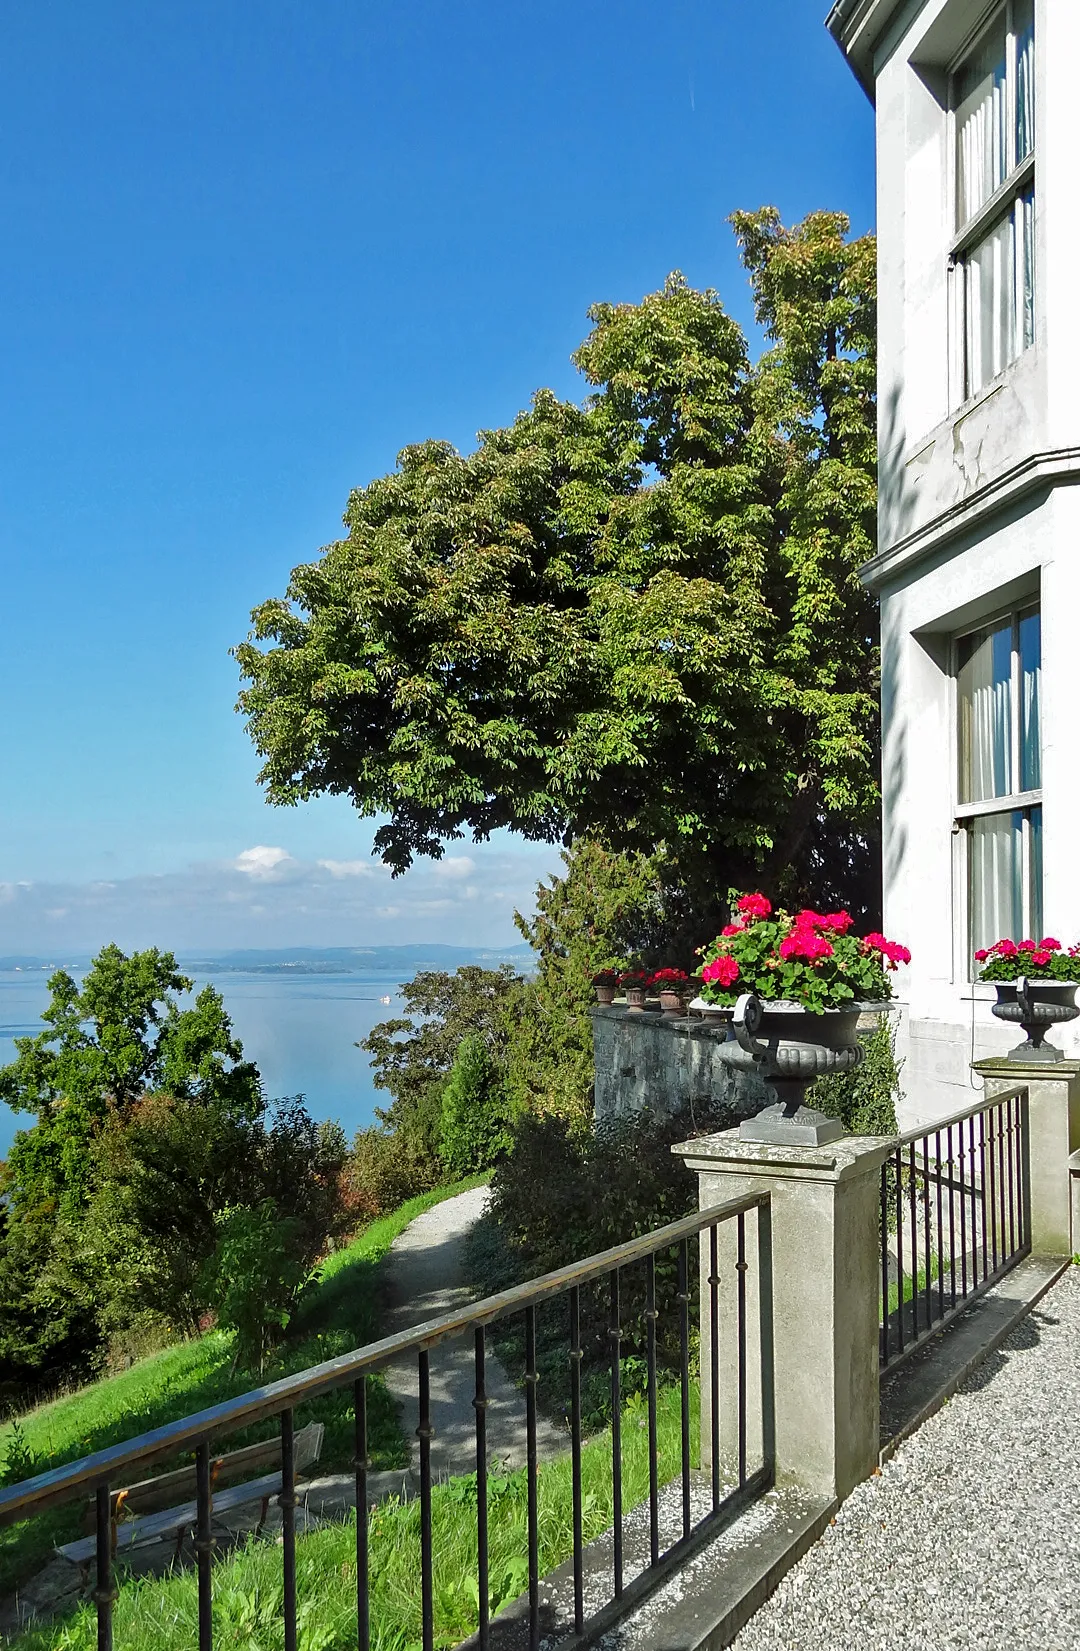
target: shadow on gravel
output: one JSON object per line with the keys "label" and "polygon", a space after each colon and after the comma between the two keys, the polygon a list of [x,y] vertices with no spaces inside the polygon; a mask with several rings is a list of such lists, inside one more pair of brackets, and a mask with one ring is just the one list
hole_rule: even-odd
{"label": "shadow on gravel", "polygon": [[1040,1326],[1051,1327],[1058,1324],[1059,1320],[1046,1313],[1034,1310],[1019,1323],[1000,1347],[990,1352],[960,1386],[958,1393],[973,1393],[985,1390],[1008,1365],[1012,1354],[1030,1351],[1038,1347],[1041,1341]]}

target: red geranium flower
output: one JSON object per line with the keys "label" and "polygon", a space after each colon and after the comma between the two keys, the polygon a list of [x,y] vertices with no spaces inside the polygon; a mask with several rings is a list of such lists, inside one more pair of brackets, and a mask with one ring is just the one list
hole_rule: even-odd
{"label": "red geranium flower", "polygon": [[744,926],[740,924],[732,924],[725,925],[721,932],[723,938],[729,938],[744,932]]}
{"label": "red geranium flower", "polygon": [[736,909],[745,918],[764,918],[770,915],[772,911],[771,901],[759,893],[744,895],[736,903]]}
{"label": "red geranium flower", "polygon": [[1057,939],[1044,937],[1039,944],[1041,950],[1048,951],[1057,951],[1062,949],[1061,944]]}

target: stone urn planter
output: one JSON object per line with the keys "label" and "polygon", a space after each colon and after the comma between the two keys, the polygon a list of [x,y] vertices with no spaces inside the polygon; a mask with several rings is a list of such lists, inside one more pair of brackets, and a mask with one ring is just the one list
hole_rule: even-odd
{"label": "stone urn planter", "polygon": [[846,1008],[812,1012],[797,1003],[781,1000],[763,1000],[751,992],[740,997],[733,1008],[730,1040],[719,1047],[718,1058],[739,1070],[757,1073],[775,1093],[778,1101],[739,1126],[744,1139],[793,1146],[823,1145],[846,1134],[841,1122],[803,1105],[806,1088],[817,1077],[851,1071],[861,1063],[865,1050],[856,1032],[860,1013],[886,1011],[887,1003],[856,1003]]}
{"label": "stone urn planter", "polygon": [[676,988],[675,990],[660,990],[659,997],[661,1011],[665,1018],[673,1019],[681,1017],[683,1000],[682,996]]}
{"label": "stone urn planter", "polygon": [[626,1004],[628,1012],[644,1013],[646,1005],[647,991],[645,985],[637,986],[626,985],[624,989]]}
{"label": "stone urn planter", "polygon": [[604,1005],[609,1005],[613,1004],[615,997],[615,986],[599,986],[594,987],[596,993],[597,1003]]}
{"label": "stone urn planter", "polygon": [[1020,977],[1012,982],[994,982],[998,1001],[992,1005],[992,1013],[996,1018],[1019,1026],[1026,1033],[1026,1041],[1009,1051],[1008,1059],[1024,1063],[1052,1063],[1064,1059],[1063,1050],[1044,1041],[1050,1026],[1074,1020],[1080,1013],[1074,999],[1078,983],[1053,980],[1036,980]]}

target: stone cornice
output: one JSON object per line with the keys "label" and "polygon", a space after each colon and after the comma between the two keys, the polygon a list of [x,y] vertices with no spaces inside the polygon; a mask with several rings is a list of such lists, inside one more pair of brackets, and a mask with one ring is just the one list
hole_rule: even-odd
{"label": "stone cornice", "polygon": [[1031,455],[982,488],[945,510],[915,531],[894,543],[862,566],[860,576],[866,585],[875,590],[930,556],[955,539],[976,529],[989,517],[1018,502],[1031,493],[1056,486],[1080,483],[1080,447],[1069,447]]}
{"label": "stone cornice", "polygon": [[826,26],[837,42],[871,101],[875,100],[875,82],[873,57],[875,46],[895,12],[899,9],[902,0],[835,0],[826,20]]}

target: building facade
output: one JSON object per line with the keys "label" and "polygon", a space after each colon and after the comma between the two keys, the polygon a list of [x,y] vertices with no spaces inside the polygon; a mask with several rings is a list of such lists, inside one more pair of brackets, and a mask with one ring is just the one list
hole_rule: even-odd
{"label": "building facade", "polygon": [[[863,574],[881,604],[885,927],[913,949],[901,1046],[909,1121],[933,1118],[970,1104],[970,1059],[1004,1051],[1018,1039],[989,1015],[994,989],[973,982],[972,953],[1001,937],[1080,939],[1080,748],[1075,717],[1080,646],[1080,249],[1080,101],[1070,81],[1080,57],[1080,0],[837,0],[827,23],[875,105],[878,144],[880,501],[878,552]],[[1080,1053],[1079,1021],[1053,1035],[1070,1055]]]}

